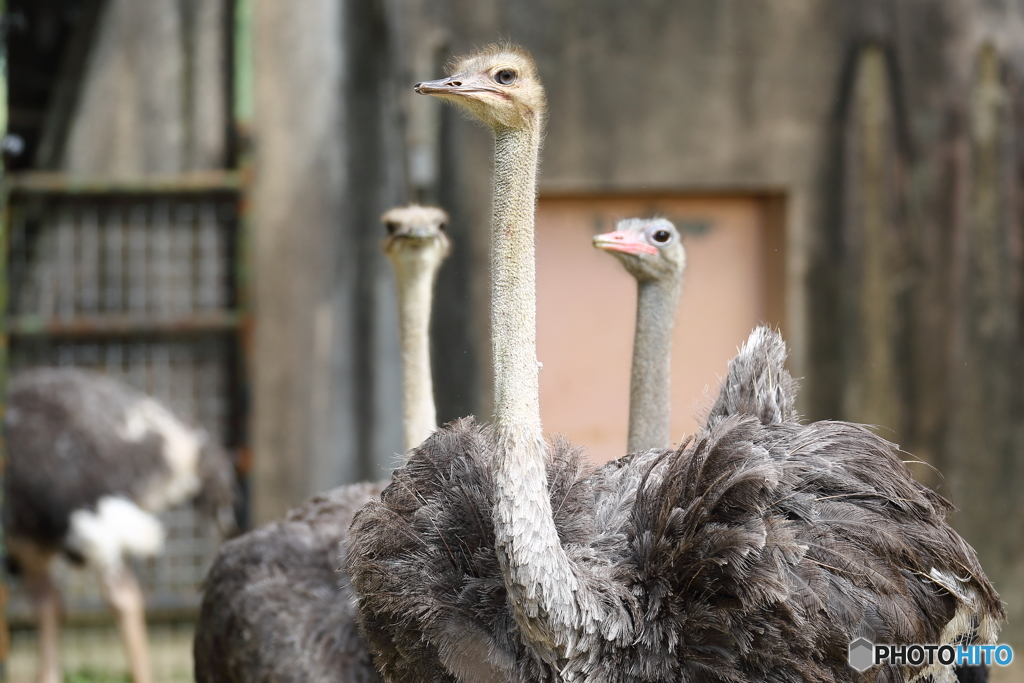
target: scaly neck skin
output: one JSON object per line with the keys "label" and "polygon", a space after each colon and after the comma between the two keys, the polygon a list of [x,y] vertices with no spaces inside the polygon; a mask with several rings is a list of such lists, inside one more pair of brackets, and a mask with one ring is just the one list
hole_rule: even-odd
{"label": "scaly neck skin", "polygon": [[561,547],[552,513],[546,479],[546,446],[542,435],[539,408],[539,369],[536,356],[536,314],[534,224],[536,173],[540,142],[540,126],[533,130],[517,131],[500,130],[496,134],[494,209],[492,228],[492,323],[497,445],[493,466],[495,493],[493,513],[496,547],[514,614],[525,637],[552,662],[567,655],[581,629],[594,628],[598,601],[589,598],[574,566]]}
{"label": "scaly neck skin", "polygon": [[680,292],[680,280],[676,278],[638,280],[638,300],[631,380],[628,453],[655,448],[667,448],[670,444],[670,392],[671,348],[674,320]]}
{"label": "scaly neck skin", "polygon": [[436,414],[430,362],[429,330],[434,282],[442,259],[434,250],[413,248],[407,253],[390,254],[397,275],[399,304],[399,320],[401,344],[403,383],[403,420],[405,447],[406,451],[418,445],[436,429]]}
{"label": "scaly neck skin", "polygon": [[513,430],[543,444],[539,407],[539,368],[536,356],[536,288],[534,237],[535,186],[539,149],[539,131],[506,131],[496,133],[491,261],[492,291],[491,314],[495,394],[495,421],[500,434]]}

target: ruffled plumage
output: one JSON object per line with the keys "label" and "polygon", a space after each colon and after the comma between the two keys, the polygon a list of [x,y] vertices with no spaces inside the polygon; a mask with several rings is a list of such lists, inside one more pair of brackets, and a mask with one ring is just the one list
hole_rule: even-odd
{"label": "ruffled plumage", "polygon": [[[582,633],[567,659],[549,664],[523,640],[510,608],[495,552],[491,497],[492,431],[467,419],[447,425],[417,448],[380,498],[359,511],[352,525],[347,567],[358,596],[361,625],[384,678],[393,681],[805,681],[908,680],[916,672],[899,668],[874,669],[861,676],[846,663],[847,644],[860,635],[878,643],[993,642],[1004,610],[971,549],[945,521],[950,503],[913,480],[896,447],[862,426],[841,422],[800,423],[776,410],[759,415],[724,413],[679,449],[636,453],[593,470],[564,440],[553,443],[546,471],[559,540],[584,584],[602,601],[609,617],[597,633]],[[935,670],[936,680],[948,680],[952,672]],[[967,625],[956,633],[949,624]]]}

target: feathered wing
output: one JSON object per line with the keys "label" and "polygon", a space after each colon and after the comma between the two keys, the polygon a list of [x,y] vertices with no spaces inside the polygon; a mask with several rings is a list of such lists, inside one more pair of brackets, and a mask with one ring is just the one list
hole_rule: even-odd
{"label": "feathered wing", "polygon": [[[493,547],[493,536],[483,518],[488,512],[489,473],[480,461],[484,450],[480,434],[465,421],[438,431],[413,451],[407,464],[393,473],[392,482],[377,501],[372,501],[357,514],[353,522],[347,568],[358,593],[361,626],[385,680],[426,681],[455,681],[442,662],[443,651],[459,640],[459,634],[446,631],[461,620],[470,626],[460,635],[475,641],[475,618],[460,608],[459,599],[476,577],[490,573],[487,569],[497,564],[492,556],[479,554],[480,547]],[[485,652],[480,665],[488,661]]]}
{"label": "feathered wing", "polygon": [[101,376],[77,371],[44,369],[21,373],[10,383],[4,429],[9,456],[6,464],[4,517],[7,532],[56,548],[63,543],[73,510],[94,508],[100,497],[116,495],[132,499],[141,494],[150,477],[166,474],[167,466],[162,455],[162,440],[154,433],[131,442],[117,437],[132,404],[143,398],[141,394]]}
{"label": "feathered wing", "polygon": [[341,487],[314,497],[279,520],[252,531],[223,545],[207,577],[194,646],[195,673],[198,683],[326,683],[340,680],[350,683],[373,683],[380,680],[355,625],[354,597],[345,573],[336,571],[345,553],[348,527],[355,511],[382,491],[382,483],[365,483]]}
{"label": "feathered wing", "polygon": [[[861,635],[876,643],[991,642],[1004,610],[969,546],[945,523],[949,503],[914,481],[892,445],[859,425],[835,422],[763,426],[751,416],[725,418],[699,436],[694,443],[654,465],[663,470],[636,491],[630,546],[638,582],[633,588],[645,610],[634,651],[621,651],[606,660],[623,670],[670,673],[678,680],[858,680],[856,671],[846,665],[846,645]],[[889,670],[884,675],[891,680],[908,680],[913,672]],[[935,670],[937,680],[951,680],[952,672]]]}
{"label": "feathered wing", "polygon": [[757,417],[763,424],[779,424],[797,419],[795,407],[797,385],[784,366],[788,352],[780,332],[765,326],[760,326],[754,329],[735,357],[730,361],[726,376],[721,383],[719,393],[706,422],[710,428],[727,417],[737,415],[748,415]]}

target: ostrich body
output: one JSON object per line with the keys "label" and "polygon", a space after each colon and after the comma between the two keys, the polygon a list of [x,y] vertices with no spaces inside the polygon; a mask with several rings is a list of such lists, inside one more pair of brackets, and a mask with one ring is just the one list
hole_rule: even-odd
{"label": "ostrich body", "polygon": [[[534,184],[544,104],[533,61],[521,49],[498,46],[459,61],[449,78],[419,84],[416,90],[458,103],[494,130],[496,143],[492,261],[492,318],[496,396],[494,427],[481,428],[466,419],[437,431],[416,449],[385,491],[356,515],[350,533],[349,570],[359,598],[360,623],[387,681],[867,681],[880,672],[857,673],[845,662],[848,643],[861,635],[879,643],[992,642],[1004,610],[969,546],[945,523],[949,503],[913,480],[894,446],[862,426],[837,422],[764,422],[749,414],[726,414],[676,450],[649,449],[594,469],[562,441],[549,450],[540,433],[534,336],[533,229]],[[889,680],[907,680],[919,672],[911,667],[892,667],[880,673]],[[938,666],[927,675],[948,681],[952,673]]]}
{"label": "ostrich body", "polygon": [[[345,556],[349,524],[356,510],[379,495],[387,481],[342,486],[308,500],[282,518],[224,544],[206,580],[203,602],[193,647],[197,683],[369,683],[380,680],[355,623],[354,598],[346,573],[337,571]],[[398,288],[403,380],[403,428],[407,449],[418,444],[436,428],[429,353],[429,325],[433,287],[439,267],[451,249],[443,228],[448,219],[446,212],[432,207],[409,206],[390,210],[381,217],[388,231],[381,247],[394,265]]]}
{"label": "ostrich body", "polygon": [[593,240],[594,246],[612,253],[637,281],[637,311],[631,373],[629,427],[627,452],[632,453],[653,448],[665,448],[671,444],[670,424],[671,358],[672,335],[686,257],[677,229],[669,220],[659,218],[654,220],[630,219],[620,221],[613,232],[595,236]]}
{"label": "ostrich body", "polygon": [[346,683],[372,683],[380,680],[355,625],[354,598],[344,573],[337,572],[340,552],[343,560],[348,528],[355,511],[382,492],[383,481],[342,486],[316,496],[286,514],[284,518],[259,527],[223,545],[205,581],[203,601],[194,642],[194,662],[196,683],[315,683],[339,681]]}
{"label": "ostrich body", "polygon": [[34,603],[39,620],[39,682],[56,683],[62,680],[58,654],[59,596],[51,574],[51,562],[59,552],[97,572],[103,597],[113,609],[126,650],[131,676],[136,683],[152,681],[145,629],[144,598],[133,574],[124,561],[125,555],[148,557],[163,551],[164,529],[155,514],[198,495],[199,508],[214,515],[225,531],[233,526],[234,471],[226,454],[202,431],[189,426],[158,401],[104,375],[80,370],[47,368],[25,371],[11,380],[4,423],[8,452],[5,479],[4,525],[12,571],[21,575]]}

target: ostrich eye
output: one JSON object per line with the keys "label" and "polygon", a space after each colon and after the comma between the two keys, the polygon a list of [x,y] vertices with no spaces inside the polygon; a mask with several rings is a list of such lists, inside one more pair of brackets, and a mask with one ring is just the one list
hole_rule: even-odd
{"label": "ostrich eye", "polygon": [[495,74],[494,78],[499,84],[506,85],[510,85],[515,82],[517,75],[515,71],[511,69],[502,69]]}
{"label": "ostrich eye", "polygon": [[447,223],[441,223],[437,226],[441,232],[445,232],[447,227]]}
{"label": "ostrich eye", "polygon": [[398,228],[398,224],[390,221],[385,223],[388,235],[393,235]]}
{"label": "ostrich eye", "polygon": [[653,233],[652,237],[654,241],[660,244],[664,244],[668,242],[671,238],[671,234],[668,230],[660,229]]}

